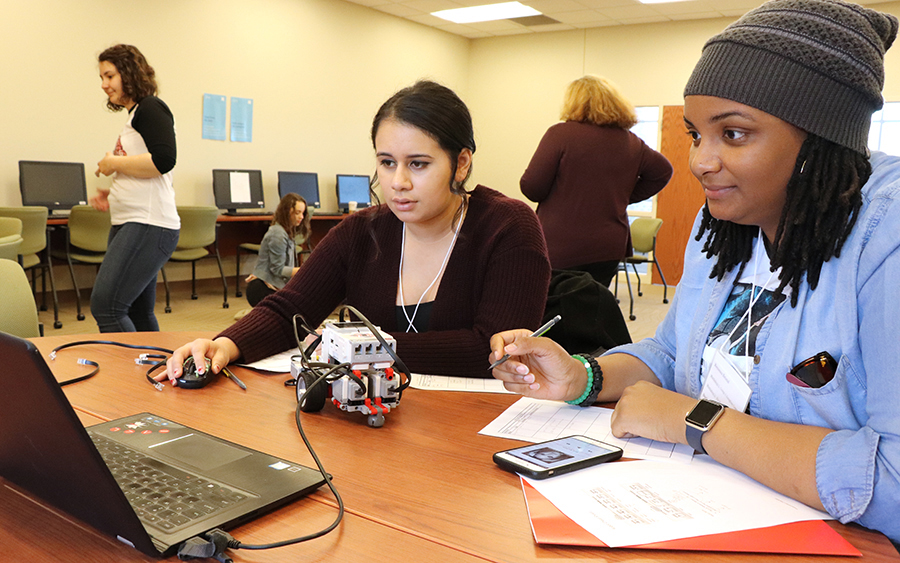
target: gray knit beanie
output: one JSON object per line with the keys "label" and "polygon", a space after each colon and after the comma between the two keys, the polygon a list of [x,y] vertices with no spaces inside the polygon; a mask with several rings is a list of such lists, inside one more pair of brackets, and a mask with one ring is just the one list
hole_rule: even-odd
{"label": "gray knit beanie", "polygon": [[820,137],[865,154],[872,114],[883,106],[884,54],[897,36],[898,22],[896,17],[839,0],[773,0],[750,12],[705,43],[701,57],[684,89],[684,95],[708,95],[732,100],[759,109]]}

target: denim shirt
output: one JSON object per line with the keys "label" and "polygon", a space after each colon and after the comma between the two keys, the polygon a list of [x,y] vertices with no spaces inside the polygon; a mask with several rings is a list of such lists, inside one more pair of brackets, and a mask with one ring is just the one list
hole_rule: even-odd
{"label": "denim shirt", "polygon": [[296,245],[282,226],[276,223],[269,227],[260,245],[259,257],[253,274],[258,278],[278,289],[282,289],[291,278],[296,259]]}
{"label": "denim shirt", "polygon": [[[750,414],[765,419],[835,429],[822,440],[816,459],[816,486],[827,513],[844,523],[852,521],[884,533],[895,542],[900,541],[900,370],[898,338],[900,334],[900,207],[894,208],[900,198],[900,158],[874,152],[871,158],[873,173],[863,189],[863,203],[858,219],[839,256],[824,263],[817,288],[812,291],[804,279],[799,288],[797,306],[792,308],[789,299],[779,305],[761,329],[756,342],[757,360],[750,375]],[[709,278],[714,261],[701,252],[703,242],[692,237],[685,251],[684,272],[670,310],[653,337],[608,352],[632,354],[650,367],[665,388],[696,398],[700,393],[700,362],[705,343],[727,300],[735,280],[736,267],[721,281]],[[821,388],[801,388],[785,380],[790,368],[821,351],[827,351],[839,362],[835,377]],[[699,214],[692,232],[697,233]]]}

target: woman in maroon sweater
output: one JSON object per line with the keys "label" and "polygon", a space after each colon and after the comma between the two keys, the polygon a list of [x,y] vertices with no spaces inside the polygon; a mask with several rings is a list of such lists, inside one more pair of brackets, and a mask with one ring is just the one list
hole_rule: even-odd
{"label": "woman in maroon sweater", "polygon": [[627,205],[652,197],[664,187],[672,175],[672,167],[665,157],[649,147],[629,130],[637,121],[633,106],[605,79],[594,76],[585,76],[571,83],[567,89],[561,118],[565,122],[554,125],[546,132],[520,182],[521,191],[529,200],[538,202],[537,213],[545,235],[552,268],[589,272],[598,282],[608,286],[622,259],[633,254],[626,210]]}
{"label": "woman in maroon sweater", "polygon": [[396,93],[377,111],[371,131],[377,159],[377,177],[386,203],[352,214],[329,232],[286,287],[260,302],[250,313],[212,340],[197,340],[177,349],[168,362],[167,372],[156,379],[179,377],[184,359],[191,354],[199,367],[209,357],[214,373],[232,361],[252,362],[295,346],[291,318],[299,312],[312,327],[320,323],[342,303],[352,305],[397,340],[397,353],[413,372],[488,378],[489,337],[496,332],[521,326],[537,328],[543,314],[551,271],[540,226],[529,206],[482,186],[466,192],[475,146],[471,118],[465,105],[450,89],[426,80]]}

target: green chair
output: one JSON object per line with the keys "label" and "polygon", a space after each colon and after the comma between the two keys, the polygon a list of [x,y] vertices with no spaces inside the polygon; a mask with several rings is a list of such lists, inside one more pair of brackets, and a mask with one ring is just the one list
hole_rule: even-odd
{"label": "green chair", "polygon": [[47,228],[48,208],[40,206],[26,206],[22,207],[0,207],[0,217],[11,217],[18,218],[22,223],[22,242],[19,248],[19,252],[22,256],[21,265],[25,271],[31,270],[32,276],[32,287],[36,290],[36,275],[40,271],[42,287],[42,297],[40,310],[47,310],[46,299],[46,282],[49,277],[54,309],[54,328],[61,328],[62,324],[59,320],[59,307],[49,249],[49,240]]}
{"label": "green chair", "polygon": [[[190,262],[192,270],[192,299],[197,299],[196,284],[196,262],[206,257],[215,257],[223,284],[223,308],[229,307],[227,299],[228,290],[217,242],[217,221],[219,210],[215,207],[178,207],[177,211],[181,219],[181,227],[178,244],[169,261],[182,262]],[[166,313],[171,312],[170,301],[170,295],[165,267],[161,271],[163,277],[166,293]]]}
{"label": "green chair", "polygon": [[74,263],[94,265],[98,269],[105,256],[111,225],[109,211],[99,211],[88,205],[77,205],[72,208],[68,221],[65,253],[53,252],[54,256],[67,261],[73,286],[76,294],[77,320],[84,320],[85,316],[82,311],[80,290],[76,280],[74,268]]}
{"label": "green chair", "polygon": [[29,281],[22,267],[14,260],[0,259],[0,286],[3,290],[0,294],[0,331],[24,338],[43,336]]}
{"label": "green chair", "polygon": [[15,261],[21,264],[19,250],[23,240],[22,235],[22,223],[20,219],[11,217],[0,217],[0,259],[6,259]]}
{"label": "green chair", "polygon": [[[619,269],[625,272],[630,298],[630,308],[629,319],[635,321],[636,317],[633,313],[634,302],[627,265],[630,264],[637,279],[637,290],[638,296],[642,296],[641,287],[641,281],[637,271],[636,264],[654,264],[663,282],[664,288],[663,303],[668,303],[667,296],[667,283],[656,256],[656,239],[663,222],[662,219],[639,217],[633,220],[631,224],[631,231],[632,245],[635,252],[633,256],[625,258],[620,265]],[[617,296],[618,280],[617,276],[615,290]]]}

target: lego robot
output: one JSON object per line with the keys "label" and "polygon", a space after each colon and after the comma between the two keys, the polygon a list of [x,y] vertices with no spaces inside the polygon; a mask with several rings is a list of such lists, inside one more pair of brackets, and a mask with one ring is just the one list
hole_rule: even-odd
{"label": "lego robot", "polygon": [[380,427],[384,425],[385,414],[398,405],[402,390],[407,386],[402,384],[401,373],[393,368],[397,341],[376,327],[383,340],[378,339],[364,322],[325,323],[322,335],[320,356],[325,362],[311,363],[304,358],[292,360],[291,373],[296,380],[297,397],[302,412],[319,412],[329,397],[335,406],[347,412],[357,411],[366,414],[369,427]]}

